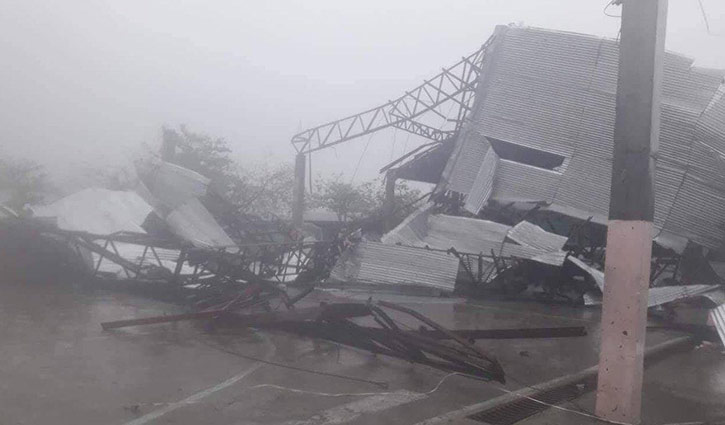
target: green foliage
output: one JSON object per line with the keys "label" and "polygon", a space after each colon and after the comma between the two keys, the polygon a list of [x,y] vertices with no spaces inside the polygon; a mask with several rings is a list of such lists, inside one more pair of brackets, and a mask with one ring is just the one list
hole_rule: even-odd
{"label": "green foliage", "polygon": [[318,207],[326,209],[335,213],[340,221],[357,220],[375,213],[379,206],[378,197],[372,182],[356,185],[349,183],[342,182],[341,176],[339,175],[332,178],[320,180],[317,184],[316,192],[311,196],[310,203],[311,207]]}
{"label": "green foliage", "polygon": [[6,160],[0,160],[0,193],[2,193],[4,200],[4,204],[18,212],[22,212],[24,206],[28,204],[35,204],[42,200],[44,195],[48,188],[47,177],[42,166],[30,160]]}
{"label": "green foliage", "polygon": [[179,130],[163,128],[164,145],[170,144],[176,147],[173,162],[210,178],[212,189],[239,207],[240,213],[257,215],[264,218],[286,218],[290,213],[294,172],[291,164],[284,163],[273,166],[259,165],[246,168],[241,168],[231,156],[232,152],[227,141],[221,138],[214,138],[204,134],[192,132],[184,126],[180,126]]}
{"label": "green foliage", "polygon": [[[324,208],[335,213],[340,221],[358,220],[376,216],[381,216],[385,198],[384,186],[379,180],[375,180],[357,184],[343,182],[341,174],[329,178],[321,179],[317,184],[316,190],[310,200],[310,206],[318,208]],[[395,218],[399,221],[409,214],[415,207],[421,196],[420,190],[410,188],[405,182],[397,182],[393,209]]]}
{"label": "green foliage", "polygon": [[[406,182],[400,180],[396,183],[393,207],[393,215],[394,225],[396,225],[415,210],[420,205],[423,200],[423,194],[417,189],[409,187]],[[379,203],[382,205],[384,198],[384,190],[378,190]]]}

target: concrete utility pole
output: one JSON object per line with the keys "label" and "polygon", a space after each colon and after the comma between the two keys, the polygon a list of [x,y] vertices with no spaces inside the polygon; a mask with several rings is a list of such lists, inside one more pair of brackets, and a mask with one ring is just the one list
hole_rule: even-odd
{"label": "concrete utility pole", "polygon": [[293,225],[297,228],[301,228],[303,224],[304,218],[305,177],[306,162],[305,154],[301,152],[296,155],[293,192],[292,219]]}
{"label": "concrete utility pole", "polygon": [[623,0],[616,111],[614,138],[614,152],[606,254],[604,298],[602,317],[602,333],[596,405],[596,414],[604,419],[635,424],[640,422],[641,399],[648,291],[650,275],[654,201],[653,187],[654,165],[653,153],[657,151],[659,133],[660,101],[667,7],[667,0]]}

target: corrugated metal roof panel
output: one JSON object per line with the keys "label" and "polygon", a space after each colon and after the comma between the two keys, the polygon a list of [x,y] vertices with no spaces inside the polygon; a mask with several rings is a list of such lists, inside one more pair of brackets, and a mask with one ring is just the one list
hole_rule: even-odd
{"label": "corrugated metal roof panel", "polygon": [[725,345],[725,305],[720,305],[720,306],[710,311],[709,316],[717,330],[717,331],[722,343]]}
{"label": "corrugated metal roof panel", "polygon": [[574,256],[570,256],[566,259],[578,267],[592,278],[597,286],[599,287],[600,291],[604,291],[604,272],[601,271],[585,263],[580,259]]}
{"label": "corrugated metal roof panel", "polygon": [[720,278],[725,280],[725,262],[710,261],[709,263],[714,272],[720,277]]}
{"label": "corrugated metal roof panel", "polygon": [[473,184],[472,189],[468,196],[464,205],[465,209],[474,214],[478,214],[481,209],[492,195],[494,187],[494,177],[496,173],[499,157],[493,149],[489,148],[485,155]]}
{"label": "corrugated metal roof panel", "polygon": [[123,231],[141,233],[146,233],[141,226],[152,209],[150,205],[136,193],[131,191],[115,191],[98,188],[88,188],[72,194],[48,205],[33,207],[34,215],[38,217],[56,217],[58,226],[62,229],[72,231],[83,231],[96,234],[105,235]]}
{"label": "corrugated metal roof panel", "polygon": [[[442,181],[445,188],[471,196],[470,206],[476,207],[486,188],[475,182],[476,176],[495,175],[492,199],[507,201],[549,202],[552,210],[575,213],[579,216],[607,217],[608,212],[618,67],[618,46],[616,41],[585,35],[530,28],[505,27],[498,29],[477,88],[474,108],[446,168],[451,179]],[[709,247],[717,247],[725,235],[725,159],[721,160],[725,147],[725,88],[719,87],[724,73],[692,67],[692,59],[667,52],[664,63],[662,109],[659,152],[655,180],[655,227],[672,235],[684,237]],[[489,146],[486,136],[566,156],[561,174],[508,160],[498,160],[496,170],[488,170],[481,166]]]}
{"label": "corrugated metal roof panel", "polygon": [[520,229],[517,234],[520,238],[538,246],[532,246],[506,241],[513,227],[491,221],[438,214],[430,214],[428,209],[421,209],[410,216],[400,225],[385,235],[381,239],[384,244],[398,244],[417,247],[427,247],[440,250],[446,250],[453,248],[462,253],[477,254],[482,253],[488,256],[492,251],[496,256],[515,257],[525,259],[530,259],[548,264],[560,265],[564,258],[560,255],[542,256],[552,251],[559,251],[542,249],[543,245],[556,245],[567,238],[545,232],[542,228],[535,232],[532,228]]}
{"label": "corrugated metal roof panel", "polygon": [[200,174],[186,168],[173,164],[162,161],[148,172],[145,180],[148,188],[155,197],[166,206],[172,209],[182,204],[191,198],[200,197],[206,194],[207,188],[210,180]]}
{"label": "corrugated metal roof panel", "polygon": [[673,286],[655,287],[649,289],[648,303],[648,307],[652,307],[668,303],[674,301],[682,299],[690,298],[701,295],[709,291],[719,288],[719,285],[689,285],[687,286]]}
{"label": "corrugated metal roof panel", "polygon": [[[650,288],[648,295],[648,307],[652,307],[678,300],[698,296],[719,288],[719,285],[691,285],[687,286],[667,286]],[[592,277],[599,289],[603,292],[605,283],[605,273],[599,270],[570,255],[567,260],[574,264]]]}
{"label": "corrugated metal roof panel", "polygon": [[564,251],[551,251],[540,254],[534,256],[529,259],[539,263],[560,267],[562,266],[568,253]]}
{"label": "corrugated metal roof panel", "polygon": [[725,289],[721,288],[704,294],[702,296],[710,300],[715,306],[719,306],[725,303]]}
{"label": "corrugated metal roof panel", "polygon": [[361,241],[341,256],[332,271],[330,277],[335,281],[370,285],[393,286],[410,286],[427,287],[453,292],[459,266],[459,260],[451,254],[423,249],[396,245],[389,245],[368,241]]}
{"label": "corrugated metal roof panel", "polygon": [[209,211],[205,208],[197,198],[191,198],[179,206],[166,216],[166,221],[171,229],[176,235],[198,247],[205,247],[203,248],[216,247],[218,248],[235,246],[236,245],[216,221]]}
{"label": "corrugated metal roof panel", "polygon": [[558,172],[544,169],[525,164],[500,159],[494,180],[494,191],[491,198],[501,202],[550,202],[555,196],[557,187],[562,175]]}
{"label": "corrugated metal roof panel", "polygon": [[518,244],[549,252],[554,251],[560,251],[569,238],[548,232],[536,225],[527,221],[522,221],[509,230],[507,237],[518,243]]}

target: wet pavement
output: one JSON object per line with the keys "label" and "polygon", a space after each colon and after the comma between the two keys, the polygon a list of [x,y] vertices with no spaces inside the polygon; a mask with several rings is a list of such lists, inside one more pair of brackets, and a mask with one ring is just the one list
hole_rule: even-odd
{"label": "wet pavement", "polygon": [[[379,297],[409,306],[450,328],[505,328],[586,325],[590,335],[579,338],[519,340],[478,340],[478,345],[496,354],[508,375],[507,385],[477,381],[395,359],[283,333],[248,330],[207,330],[203,323],[175,323],[102,331],[99,322],[181,312],[177,306],[122,293],[58,286],[2,284],[0,294],[0,424],[106,424],[129,425],[158,424],[412,424],[502,395],[505,390],[513,390],[579,371],[597,363],[599,310],[545,304],[495,301],[472,302],[461,299],[388,296]],[[718,348],[708,347],[675,355],[650,367],[645,374],[644,415],[660,423],[725,416],[725,357]],[[525,423],[587,423],[585,419],[566,412],[550,411],[529,419]],[[304,302],[313,304],[323,300],[367,300],[369,294],[332,291],[314,293]],[[257,358],[311,370],[388,383],[387,390],[373,384],[299,371],[259,362]],[[679,335],[660,331],[648,333],[648,346]],[[594,396],[586,395],[576,402],[590,411]],[[394,317],[406,324],[404,316]]]}

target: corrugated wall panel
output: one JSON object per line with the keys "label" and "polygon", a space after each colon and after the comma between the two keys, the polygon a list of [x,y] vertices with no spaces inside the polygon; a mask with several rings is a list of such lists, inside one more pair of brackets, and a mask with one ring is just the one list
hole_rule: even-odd
{"label": "corrugated wall panel", "polygon": [[[481,97],[471,115],[467,133],[457,141],[459,156],[453,155],[448,164],[452,174],[461,177],[447,188],[464,194],[481,192],[481,188],[472,186],[488,145],[485,136],[562,155],[567,158],[559,173],[500,159],[494,179],[493,200],[550,201],[552,211],[575,211],[581,216],[606,217],[608,212],[615,114],[618,49],[616,41],[585,35],[530,28],[509,27],[498,30],[486,72],[478,86],[477,97]],[[665,58],[659,152],[655,181],[656,200],[655,224],[669,233],[691,239],[714,248],[723,237],[725,210],[725,163],[720,154],[725,153],[725,88],[719,88],[724,72],[692,67],[692,59],[668,52]],[[711,146],[714,150],[703,149],[703,145]]]}

